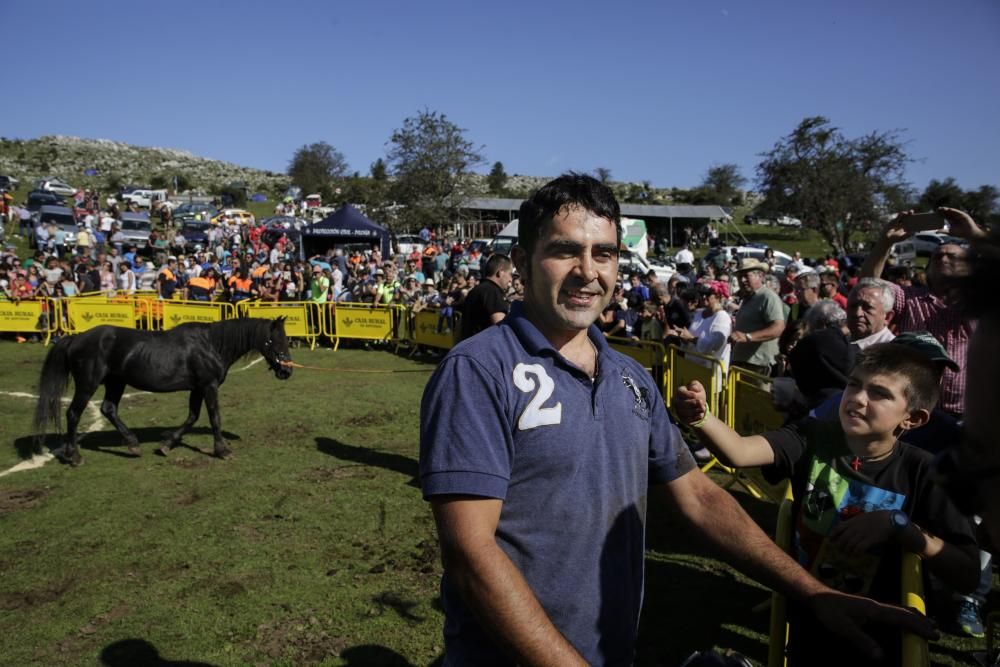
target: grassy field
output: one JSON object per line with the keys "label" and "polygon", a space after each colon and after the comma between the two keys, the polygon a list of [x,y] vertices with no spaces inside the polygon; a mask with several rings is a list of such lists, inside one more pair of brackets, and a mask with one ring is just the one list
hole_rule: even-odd
{"label": "grassy field", "polygon": [[[198,661],[215,665],[428,665],[440,658],[442,616],[438,601],[439,557],[431,515],[416,486],[419,398],[432,366],[383,351],[297,349],[295,361],[336,372],[298,370],[288,382],[277,382],[260,363],[238,362],[222,391],[223,426],[236,458],[223,462],[210,457],[212,441],[205,417],[168,459],[152,455],[159,434],[183,419],[187,395],[126,392],[121,415],[143,441],[141,458],[129,457],[116,432],[91,408],[82,420],[84,465],[76,469],[56,463],[0,477],[0,663],[13,665],[90,664],[153,649],[166,659]],[[698,555],[666,509],[655,504],[651,505],[647,597],[641,631],[639,666],[676,665],[694,650],[715,646],[734,648],[761,662],[765,658],[767,616],[750,610],[768,596],[764,590],[718,562]],[[45,348],[0,342],[0,442],[0,471],[16,464],[29,444],[31,397]],[[744,506],[770,531],[774,521],[774,506],[741,496]],[[941,664],[968,664],[957,651],[971,646],[950,641],[934,651]]]}

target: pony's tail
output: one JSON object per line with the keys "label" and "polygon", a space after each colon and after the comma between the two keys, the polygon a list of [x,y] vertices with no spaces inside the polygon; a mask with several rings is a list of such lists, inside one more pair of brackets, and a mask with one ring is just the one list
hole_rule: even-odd
{"label": "pony's tail", "polygon": [[39,399],[36,407],[34,421],[34,448],[37,454],[42,452],[47,427],[50,422],[54,425],[57,433],[62,434],[60,401],[67,384],[69,373],[69,348],[71,341],[71,337],[64,337],[57,342],[49,352],[43,365],[39,385]]}

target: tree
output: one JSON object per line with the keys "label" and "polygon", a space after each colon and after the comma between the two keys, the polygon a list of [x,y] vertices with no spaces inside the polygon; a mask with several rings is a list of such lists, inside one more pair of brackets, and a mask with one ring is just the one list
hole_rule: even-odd
{"label": "tree", "polygon": [[331,199],[335,181],[343,180],[348,172],[348,164],[343,154],[324,141],[307,145],[304,145],[295,152],[288,168],[288,174],[291,178],[293,184],[302,187],[304,194],[319,193],[326,199]]}
{"label": "tree", "polygon": [[608,184],[611,179],[611,169],[604,167],[597,167],[594,171],[595,176],[601,183]]}
{"label": "tree", "polygon": [[982,223],[994,223],[994,213],[997,208],[997,199],[1000,198],[1000,192],[995,186],[989,185],[983,185],[975,191],[967,191],[963,199],[963,208],[975,219]]}
{"label": "tree", "polygon": [[940,207],[962,208],[965,194],[960,186],[956,183],[954,178],[949,177],[942,181],[935,179],[931,180],[921,196],[917,205],[918,210],[922,211],[934,209]]}
{"label": "tree", "polygon": [[489,191],[493,194],[499,195],[503,194],[508,176],[505,171],[502,162],[498,161],[493,164],[491,171],[486,178]]}
{"label": "tree", "polygon": [[387,163],[395,179],[396,200],[406,206],[400,215],[401,223],[410,230],[452,222],[461,219],[461,208],[473,193],[470,181],[471,169],[483,162],[481,146],[476,146],[463,135],[466,131],[453,123],[443,114],[425,109],[413,117],[405,118],[402,127],[392,133],[387,154]]}
{"label": "tree", "polygon": [[738,165],[730,163],[711,166],[699,187],[698,199],[705,200],[705,203],[713,203],[723,205],[739,205],[742,201],[742,191],[747,181],[740,172]]}
{"label": "tree", "polygon": [[803,120],[791,134],[780,139],[757,166],[757,179],[764,197],[760,209],[793,215],[803,220],[804,224],[817,230],[836,252],[844,253],[853,233],[870,229],[873,220],[890,211],[891,204],[907,187],[902,177],[905,165],[910,161],[899,138],[899,131],[874,132],[855,139],[848,139],[824,117],[810,117]]}

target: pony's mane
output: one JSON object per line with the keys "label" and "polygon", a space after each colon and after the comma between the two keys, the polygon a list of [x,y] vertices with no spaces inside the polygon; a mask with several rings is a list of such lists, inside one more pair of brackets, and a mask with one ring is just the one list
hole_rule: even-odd
{"label": "pony's mane", "polygon": [[230,365],[240,358],[259,350],[269,338],[272,320],[259,318],[240,318],[213,323],[208,327],[209,338],[213,346]]}

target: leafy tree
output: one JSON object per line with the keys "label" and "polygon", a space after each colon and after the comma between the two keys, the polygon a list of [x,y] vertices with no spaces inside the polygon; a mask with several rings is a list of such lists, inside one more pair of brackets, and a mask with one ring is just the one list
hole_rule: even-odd
{"label": "leafy tree", "polygon": [[995,212],[997,209],[997,201],[1000,196],[1000,192],[995,186],[989,185],[983,185],[975,191],[967,191],[963,199],[963,206],[970,215],[982,223],[990,223],[994,222]]}
{"label": "leafy tree", "polygon": [[470,181],[471,169],[483,162],[481,146],[476,146],[465,137],[465,130],[452,123],[445,114],[425,109],[413,117],[405,118],[402,127],[393,132],[388,143],[387,163],[395,179],[396,199],[406,207],[400,214],[400,223],[412,230],[460,220],[461,207],[473,192]]}
{"label": "leafy tree", "polygon": [[491,171],[487,177],[487,184],[490,192],[497,195],[503,194],[508,176],[505,171],[502,162],[498,161],[493,164]]}
{"label": "leafy tree", "polygon": [[370,177],[376,181],[388,181],[388,171],[385,162],[382,158],[378,158],[370,167]]}
{"label": "leafy tree", "polygon": [[308,145],[304,145],[297,150],[289,164],[288,173],[293,183],[303,189],[304,194],[318,193],[322,195],[324,199],[332,199],[335,181],[342,181],[348,173],[348,164],[343,154],[324,141]]}
{"label": "leafy tree", "polygon": [[949,177],[942,181],[932,179],[920,197],[917,207],[919,211],[930,210],[942,206],[954,208],[962,208],[965,194],[961,187],[956,183],[954,178]]}
{"label": "leafy tree", "polygon": [[713,203],[723,205],[738,205],[742,203],[742,191],[747,181],[740,172],[738,165],[730,163],[711,166],[698,189],[696,198],[705,200],[704,203]]}
{"label": "leafy tree", "polygon": [[961,209],[966,211],[977,220],[984,223],[991,222],[997,206],[997,200],[1000,196],[1000,192],[995,186],[989,185],[980,186],[977,190],[963,191],[953,178],[948,177],[943,181],[931,180],[918,201],[917,208],[922,211],[942,206]]}
{"label": "leafy tree", "polygon": [[603,183],[608,184],[611,179],[611,169],[604,167],[597,167],[594,171],[595,177]]}
{"label": "leafy tree", "polygon": [[760,209],[790,214],[803,220],[804,224],[817,230],[835,251],[844,252],[853,233],[870,229],[872,221],[888,211],[892,201],[907,187],[902,177],[904,167],[909,161],[896,131],[874,132],[855,139],[847,138],[824,117],[810,117],[803,120],[792,133],[778,141],[757,166],[757,178],[764,197]]}

